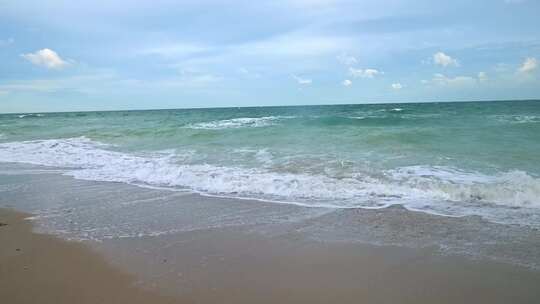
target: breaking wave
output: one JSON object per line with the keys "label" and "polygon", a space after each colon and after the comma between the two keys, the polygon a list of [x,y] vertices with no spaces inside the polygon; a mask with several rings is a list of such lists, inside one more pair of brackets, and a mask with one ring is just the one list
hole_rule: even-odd
{"label": "breaking wave", "polygon": [[192,124],[189,124],[185,127],[193,129],[204,129],[211,130],[243,128],[246,127],[265,127],[277,124],[280,120],[287,119],[296,118],[293,116],[268,116],[266,117],[261,117],[253,118],[249,117],[237,118],[230,119],[196,123]]}
{"label": "breaking wave", "polygon": [[46,115],[42,114],[22,114],[17,116],[19,117],[17,118],[28,118],[39,117],[43,117]]}
{"label": "breaking wave", "polygon": [[532,115],[493,115],[492,117],[496,119],[498,121],[503,123],[518,124],[527,124],[540,123],[540,116]]}
{"label": "breaking wave", "polygon": [[[540,180],[522,171],[514,171],[488,175],[446,167],[422,166],[403,167],[371,174],[360,172],[345,176],[333,176],[326,174],[303,174],[272,171],[270,167],[258,168],[232,167],[207,164],[185,164],[185,155],[181,156],[175,151],[167,151],[139,154],[114,151],[109,146],[83,137],[76,138],[0,143],[0,162],[18,162],[66,168],[65,174],[84,180],[124,182],[137,185],[189,190],[204,194],[250,198],[315,207],[346,208],[380,208],[395,204],[401,204],[411,209],[451,216],[480,215],[499,222],[537,225],[540,212]],[[526,213],[530,215],[528,219],[521,218]]]}

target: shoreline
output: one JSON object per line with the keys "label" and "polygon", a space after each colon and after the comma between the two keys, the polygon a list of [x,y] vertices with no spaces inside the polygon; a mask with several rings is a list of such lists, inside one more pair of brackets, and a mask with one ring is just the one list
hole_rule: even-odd
{"label": "shoreline", "polygon": [[532,303],[540,299],[540,239],[537,229],[491,223],[477,216],[451,218],[410,211],[398,206],[375,210],[359,209],[331,210],[226,198],[215,198],[176,192],[142,188],[128,184],[79,180],[43,168],[27,165],[5,164],[0,167],[0,222],[9,224],[0,228],[0,299],[8,299],[8,303],[269,303],[463,303]]}
{"label": "shoreline", "polygon": [[295,205],[270,203],[262,201],[209,196],[142,187],[121,183],[80,180],[61,174],[56,170],[39,166],[12,164],[2,164],[0,168],[0,208],[10,208],[31,214],[36,231],[56,235],[63,239],[100,242],[115,239],[164,236],[193,231],[239,228],[263,237],[270,235],[285,236],[289,234],[299,234],[302,239],[323,242],[386,245],[410,248],[437,248],[438,254],[465,256],[472,259],[482,259],[527,267],[534,270],[540,270],[540,236],[538,228],[515,225],[498,224],[478,216],[451,217],[435,215],[421,211],[410,210],[398,205],[380,209],[346,209],[308,208]]}
{"label": "shoreline", "polygon": [[432,248],[415,249],[392,246],[381,246],[317,242],[305,239],[300,235],[262,237],[236,229],[210,229],[180,233],[164,236],[110,240],[95,244],[64,241],[54,236],[33,232],[31,222],[24,219],[29,215],[6,209],[0,209],[0,222],[8,224],[0,227],[0,281],[5,282],[0,287],[0,296],[12,303],[278,303],[326,303],[337,300],[341,303],[452,303],[530,303],[540,298],[540,272],[513,265],[435,254]]}

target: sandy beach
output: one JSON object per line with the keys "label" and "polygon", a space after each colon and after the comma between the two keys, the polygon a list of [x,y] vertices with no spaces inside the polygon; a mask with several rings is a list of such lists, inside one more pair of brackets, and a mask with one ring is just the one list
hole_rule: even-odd
{"label": "sandy beach", "polygon": [[25,219],[28,215],[1,208],[0,215],[0,282],[0,297],[8,303],[263,303],[406,303],[534,303],[539,297],[540,273],[523,267],[453,256],[440,256],[431,249],[410,249],[391,246],[377,246],[341,243],[313,242],[294,235],[261,238],[237,229],[213,229],[174,234],[163,237],[131,238],[100,243],[67,242],[52,236],[31,232],[31,222]]}
{"label": "sandy beach", "polygon": [[0,298],[2,303],[151,303],[176,303],[173,299],[135,288],[133,284],[134,278],[111,266],[100,256],[79,243],[63,241],[52,236],[33,233],[31,223],[23,219],[29,215],[3,209],[0,212]]}

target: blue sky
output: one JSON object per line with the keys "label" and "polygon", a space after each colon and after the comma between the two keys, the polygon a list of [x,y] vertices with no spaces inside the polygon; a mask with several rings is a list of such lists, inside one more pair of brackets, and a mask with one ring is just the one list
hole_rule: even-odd
{"label": "blue sky", "polygon": [[326,0],[228,1],[124,1],[7,0],[0,3],[0,112],[96,110],[310,104],[511,99],[540,99],[540,0],[425,1],[391,0],[372,1]]}

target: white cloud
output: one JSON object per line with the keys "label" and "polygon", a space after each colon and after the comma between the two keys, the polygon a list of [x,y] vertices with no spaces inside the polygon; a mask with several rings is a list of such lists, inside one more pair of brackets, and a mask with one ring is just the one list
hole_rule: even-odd
{"label": "white cloud", "polygon": [[96,73],[69,77],[49,79],[14,80],[8,83],[0,85],[0,91],[6,91],[10,93],[28,92],[45,93],[53,93],[63,91],[67,91],[83,93],[87,93],[93,89],[90,88],[97,85],[101,86],[107,84],[111,84],[118,79],[115,73],[107,71],[97,71]]}
{"label": "white cloud", "polygon": [[203,71],[191,69],[184,69],[180,71],[180,77],[176,78],[164,79],[157,81],[167,86],[172,86],[195,87],[202,87],[217,83],[222,81],[225,79],[221,76],[217,75]]}
{"label": "white cloud", "polygon": [[367,69],[358,69],[351,67],[349,69],[349,74],[354,77],[357,78],[373,78],[378,75],[382,74],[382,72],[378,71],[379,70],[369,68]]}
{"label": "white cloud", "polygon": [[67,81],[64,79],[47,80],[43,79],[35,79],[37,80],[17,81],[12,81],[11,83],[5,84],[0,86],[0,90],[7,92],[32,92],[50,93],[59,91],[65,89]]}
{"label": "white cloud", "polygon": [[403,85],[400,83],[394,83],[391,85],[392,89],[397,90],[399,90],[403,88]]}
{"label": "white cloud", "polygon": [[432,80],[422,80],[422,83],[428,85],[455,87],[461,88],[466,87],[471,87],[477,84],[478,79],[473,77],[468,76],[464,76],[448,77],[442,74],[438,73],[433,76]]}
{"label": "white cloud", "polygon": [[260,61],[269,62],[275,60],[292,59],[296,61],[289,63],[301,65],[310,60],[316,61],[317,57],[334,55],[344,53],[356,47],[357,39],[351,36],[339,36],[318,34],[311,32],[296,31],[272,36],[268,38],[247,41],[245,42],[222,45],[207,44],[184,41],[154,45],[133,50],[133,55],[157,55],[169,59],[177,60],[171,67],[184,67],[188,64],[193,65],[213,65],[225,62],[240,62],[244,65],[255,61],[260,67]]}
{"label": "white cloud", "polygon": [[54,51],[50,49],[46,48],[33,53],[23,54],[21,56],[33,64],[45,67],[51,69],[60,69],[65,67],[70,64],[64,60]]}
{"label": "white cloud", "polygon": [[342,85],[347,87],[351,85],[352,85],[352,81],[348,79],[345,79],[342,83]]}
{"label": "white cloud", "polygon": [[232,46],[229,51],[237,54],[257,56],[296,56],[300,57],[328,55],[328,54],[342,52],[347,49],[350,49],[353,43],[352,39],[348,37],[342,37],[308,34],[299,32],[282,35],[263,40]]}
{"label": "white cloud", "polygon": [[486,72],[479,72],[476,77],[467,76],[463,76],[449,77],[439,73],[435,74],[431,80],[422,80],[421,83],[425,85],[443,86],[450,87],[463,88],[468,87],[472,87],[481,83],[485,83],[489,80],[488,76]]}
{"label": "white cloud", "polygon": [[479,72],[477,76],[479,81],[482,82],[487,82],[489,78],[488,79],[487,73],[483,72]]}
{"label": "white cloud", "polygon": [[251,71],[246,68],[245,68],[242,67],[237,70],[238,72],[239,73],[245,77],[253,78],[257,78],[257,79],[262,77],[263,76],[259,73]]}
{"label": "white cloud", "polygon": [[337,59],[340,63],[348,66],[353,65],[358,63],[358,60],[353,56],[349,55],[345,53],[342,53],[336,57]]}
{"label": "white cloud", "polygon": [[509,71],[509,70],[513,70],[515,68],[511,65],[506,63],[497,63],[493,68],[494,71],[498,73],[505,73]]}
{"label": "white cloud", "polygon": [[530,57],[528,59],[527,57],[518,70],[519,72],[524,73],[529,73],[535,71],[538,67],[538,62],[536,58]]}
{"label": "white cloud", "polygon": [[142,82],[146,85],[150,87],[157,87],[164,88],[162,87],[171,88],[194,88],[207,87],[218,83],[224,80],[224,78],[220,76],[211,74],[196,74],[198,75],[183,76],[176,78],[161,79],[159,80]]}
{"label": "white cloud", "polygon": [[172,44],[169,44],[157,46],[152,47],[139,50],[137,53],[144,55],[157,55],[165,57],[183,57],[207,51],[210,49],[206,46],[188,43],[176,43]]}
{"label": "white cloud", "polygon": [[306,8],[330,6],[339,2],[341,1],[339,0],[288,0],[289,3],[298,6]]}
{"label": "white cloud", "polygon": [[459,66],[459,62],[455,59],[448,55],[442,52],[438,52],[433,55],[433,62],[438,65],[445,67],[452,66]]}
{"label": "white cloud", "polygon": [[142,92],[155,91],[187,89],[196,89],[210,86],[214,87],[224,80],[221,76],[197,71],[184,71],[178,76],[156,79],[121,78],[114,70],[96,70],[87,74],[83,74],[76,76],[43,79],[21,80],[14,80],[8,83],[0,84],[0,91],[7,92],[10,94],[48,94],[66,91],[80,94],[89,95],[101,94],[101,93],[128,89],[133,92],[138,91]]}
{"label": "white cloud", "polygon": [[292,75],[292,77],[296,80],[299,85],[311,85],[312,83],[312,79],[308,79],[302,78],[296,75]]}

